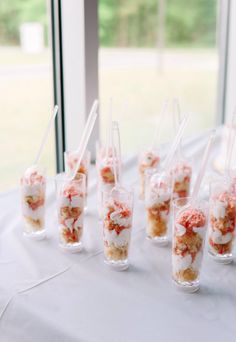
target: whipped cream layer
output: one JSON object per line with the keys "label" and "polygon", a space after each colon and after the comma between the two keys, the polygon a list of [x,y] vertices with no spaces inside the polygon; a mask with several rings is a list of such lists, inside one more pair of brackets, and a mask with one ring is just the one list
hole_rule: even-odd
{"label": "whipped cream layer", "polygon": [[193,269],[197,271],[199,271],[200,265],[201,267],[202,256],[202,252],[198,252],[193,262],[192,257],[189,253],[184,256],[173,254],[172,257],[172,263],[174,272],[178,272],[183,271],[191,267]]}
{"label": "whipped cream layer", "polygon": [[174,174],[174,178],[175,182],[177,182],[182,183],[186,177],[190,177],[191,176],[191,172],[183,172],[179,171],[179,172]]}
{"label": "whipped cream layer", "polygon": [[216,244],[225,244],[231,241],[233,237],[233,234],[230,232],[229,232],[224,235],[222,233],[220,230],[215,230],[211,232],[211,237],[212,241]]}
{"label": "whipped cream layer", "polygon": [[105,240],[108,244],[109,245],[113,243],[115,246],[120,247],[124,246],[128,244],[130,240],[131,230],[130,228],[125,228],[127,229],[123,229],[118,235],[115,229],[112,230],[104,229],[104,242]]}
{"label": "whipped cream layer", "polygon": [[32,185],[24,184],[22,187],[22,195],[25,196],[29,196],[36,197],[44,193],[45,189],[45,184],[35,183],[37,184]]}
{"label": "whipped cream layer", "polygon": [[79,207],[83,207],[84,201],[83,197],[78,195],[72,196],[71,199],[69,197],[61,195],[59,198],[59,207],[70,207],[74,208]]}
{"label": "whipped cream layer", "polygon": [[25,203],[22,205],[22,209],[23,215],[32,218],[34,220],[42,219],[44,218],[45,208],[44,206],[39,206],[37,209],[33,210],[26,204]]}
{"label": "whipped cream layer", "polygon": [[227,203],[221,201],[217,201],[217,200],[211,203],[211,214],[217,219],[224,218],[226,213],[226,211]]}
{"label": "whipped cream layer", "polygon": [[75,220],[72,218],[65,219],[63,225],[64,226],[69,229],[72,230],[74,227],[74,229],[78,229],[82,227],[83,223],[83,215],[81,214],[77,220]]}
{"label": "whipped cream layer", "polygon": [[146,205],[147,207],[151,207],[155,205],[158,205],[170,200],[171,196],[170,193],[163,191],[161,191],[157,193],[153,191],[152,191],[149,196],[146,196]]}
{"label": "whipped cream layer", "polygon": [[131,216],[127,218],[128,217],[122,217],[122,215],[120,211],[116,211],[110,214],[110,220],[114,222],[113,223],[119,226],[123,227],[127,227],[127,228],[131,226],[132,218]]}

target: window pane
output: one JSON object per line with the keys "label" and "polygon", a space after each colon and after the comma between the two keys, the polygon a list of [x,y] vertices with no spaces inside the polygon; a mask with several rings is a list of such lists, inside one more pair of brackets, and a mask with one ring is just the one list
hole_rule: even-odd
{"label": "window pane", "polygon": [[[218,52],[216,44],[217,28],[218,4],[217,0],[146,0],[135,1],[131,0],[99,0],[99,29],[100,39],[99,66],[101,109],[101,136],[105,136],[107,103],[110,96],[114,98],[114,117],[121,122],[122,145],[125,153],[135,152],[141,146],[147,145],[151,142],[154,132],[154,128],[163,100],[168,97],[179,97],[184,112],[192,112],[187,134],[196,133],[215,125],[218,69]],[[167,118],[162,131],[162,141],[166,140],[173,134],[171,118]]]}
{"label": "window pane", "polygon": [[[4,190],[18,185],[20,177],[25,168],[31,164],[35,157],[41,141],[43,133],[52,110],[53,100],[52,59],[48,41],[48,35],[49,17],[47,9],[47,4],[45,0],[29,0],[25,1],[17,0],[1,0],[0,5],[0,90],[1,97],[0,104],[1,136],[0,153],[1,157],[0,180],[0,189]],[[54,172],[55,168],[55,156],[54,133],[53,131],[43,153],[42,162],[48,169],[49,174]]]}

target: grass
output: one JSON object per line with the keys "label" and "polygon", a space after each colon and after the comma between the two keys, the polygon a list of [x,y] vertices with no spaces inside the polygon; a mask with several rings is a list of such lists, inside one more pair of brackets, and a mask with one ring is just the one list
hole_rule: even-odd
{"label": "grass", "polygon": [[[140,57],[139,65],[136,64],[135,59],[131,62],[134,64],[127,67],[123,63],[123,68],[119,67],[106,68],[100,69],[100,93],[102,113],[101,118],[101,134],[105,138],[106,122],[107,101],[110,96],[114,97],[114,118],[120,121],[122,142],[122,149],[125,154],[135,152],[151,143],[154,133],[158,115],[163,101],[166,98],[178,97],[183,105],[182,109],[186,112],[190,112],[191,119],[186,130],[187,136],[215,125],[216,102],[217,86],[217,57],[214,50],[201,50],[197,51],[175,50],[167,53],[166,59],[162,71],[158,70],[155,64],[155,60],[150,58],[150,65],[144,65],[145,52],[142,60]],[[163,125],[161,141],[165,141],[173,136],[173,129],[172,116],[168,115]],[[209,68],[204,66],[209,64]]]}

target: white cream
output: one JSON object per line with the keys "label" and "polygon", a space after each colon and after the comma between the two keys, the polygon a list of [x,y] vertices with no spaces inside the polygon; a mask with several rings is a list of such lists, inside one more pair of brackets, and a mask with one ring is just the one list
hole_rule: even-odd
{"label": "white cream", "polygon": [[71,199],[71,206],[72,208],[77,207],[81,207],[83,206],[83,202],[84,202],[82,197],[80,196],[73,196]]}
{"label": "white cream", "polygon": [[175,233],[177,236],[181,236],[185,234],[186,232],[186,228],[180,224],[176,223],[175,226]]}
{"label": "white cream", "polygon": [[216,244],[225,244],[231,241],[233,237],[233,234],[231,233],[230,232],[224,235],[223,236],[220,230],[214,230],[216,231],[212,231],[211,236],[212,241]]}
{"label": "white cream", "polygon": [[83,207],[83,198],[79,196],[73,196],[71,200],[65,196],[61,196],[59,199],[59,207],[70,207],[74,208],[79,207]]}
{"label": "white cream", "polygon": [[169,216],[169,215],[167,211],[160,211],[160,215],[162,219],[163,220],[167,221]]}
{"label": "white cream", "polygon": [[132,220],[131,216],[129,217],[123,217],[122,218],[121,213],[120,211],[116,211],[110,214],[110,218],[114,223],[115,224],[119,225],[120,226],[127,227],[131,226],[131,218]]}
{"label": "white cream", "polygon": [[77,228],[84,226],[83,225],[83,215],[82,213],[76,221],[75,220],[74,227]]}
{"label": "white cream", "polygon": [[75,229],[81,227],[83,222],[83,219],[81,214],[80,216],[74,223],[74,219],[72,218],[66,219],[64,222],[65,226],[69,229],[72,230],[74,227]]}
{"label": "white cream", "polygon": [[70,202],[69,198],[62,196],[60,196],[59,199],[59,207],[66,207],[70,206]]}
{"label": "white cream", "polygon": [[40,195],[44,191],[45,185],[41,184],[37,183],[39,184],[29,185],[23,185],[22,188],[22,195],[25,196],[31,196],[35,197]]}
{"label": "white cream", "polygon": [[175,182],[179,182],[179,183],[183,182],[185,177],[186,177],[186,174],[184,173],[180,173],[180,172],[176,174],[175,174],[174,178]]}
{"label": "white cream", "polygon": [[22,206],[22,211],[24,216],[27,216],[33,219],[34,220],[43,219],[44,217],[44,213],[45,211],[44,206],[41,206],[36,209],[37,210],[32,210],[28,205],[24,203]]}
{"label": "white cream", "polygon": [[66,219],[64,222],[67,228],[70,228],[68,229],[72,230],[72,228],[74,220],[73,218],[68,218],[70,219]]}
{"label": "white cream", "polygon": [[104,242],[105,240],[108,244],[108,245],[112,243],[116,246],[119,247],[124,246],[128,244],[130,240],[131,230],[129,227],[128,229],[124,229],[118,234],[117,234],[115,229],[112,230],[104,229]]}
{"label": "white cream", "polygon": [[166,192],[165,194],[164,192],[161,194],[156,193],[154,192],[155,191],[151,192],[150,196],[145,196],[147,197],[146,204],[147,207],[151,207],[155,205],[159,205],[163,203],[164,204],[165,202],[170,200],[170,194]]}
{"label": "white cream", "polygon": [[174,272],[179,272],[179,271],[188,269],[191,266],[192,262],[192,258],[190,254],[187,254],[183,257],[180,255],[173,254],[172,257],[172,261]]}
{"label": "white cream", "polygon": [[201,265],[202,259],[202,252],[198,252],[192,264],[192,268],[197,271],[199,271]]}
{"label": "white cream", "polygon": [[204,238],[205,232],[205,226],[203,227],[193,227],[193,231],[196,233],[197,233],[203,238]]}
{"label": "white cream", "polygon": [[211,206],[211,211],[213,216],[217,219],[224,218],[226,213],[226,210],[225,209],[227,205],[226,203],[219,201],[218,202],[217,200],[213,202]]}

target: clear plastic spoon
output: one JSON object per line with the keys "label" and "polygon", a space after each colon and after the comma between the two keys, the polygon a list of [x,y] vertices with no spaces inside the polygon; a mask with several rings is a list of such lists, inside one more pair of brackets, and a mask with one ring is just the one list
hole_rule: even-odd
{"label": "clear plastic spoon", "polygon": [[46,143],[49,136],[50,131],[55,119],[59,109],[58,105],[55,105],[54,109],[47,126],[42,139],[38,152],[35,159],[33,163],[35,165],[37,165],[42,155],[42,153]]}

